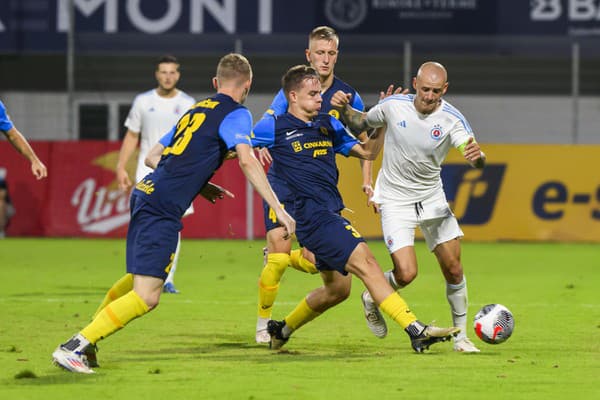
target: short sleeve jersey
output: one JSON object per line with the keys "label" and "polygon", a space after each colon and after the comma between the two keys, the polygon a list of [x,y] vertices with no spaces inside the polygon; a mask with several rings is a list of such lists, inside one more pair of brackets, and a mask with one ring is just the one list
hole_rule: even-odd
{"label": "short sleeve jersey", "polygon": [[335,159],[335,152],[347,157],[352,147],[359,142],[347,132],[343,125],[335,118],[328,114],[321,113],[310,122],[303,121],[288,113],[275,117],[262,118],[253,129],[252,145],[269,147],[271,153],[276,162],[271,167],[280,179],[284,180],[297,197],[308,199],[317,204],[321,208],[336,212],[341,211],[344,207],[341,196],[337,188],[338,178],[338,172]]}
{"label": "short sleeve jersey", "polygon": [[14,126],[11,120],[6,111],[4,104],[0,100],[0,130],[6,132],[10,130]]}
{"label": "short sleeve jersey", "polygon": [[[364,110],[364,104],[362,99],[357,91],[349,85],[337,77],[334,77],[332,84],[326,91],[321,94],[322,100],[321,112],[330,114],[337,119],[340,120],[340,116],[339,112],[331,107],[331,97],[339,90],[352,94],[350,101],[350,105],[354,108],[361,111]],[[281,88],[273,100],[273,101],[264,115],[263,118],[267,118],[272,115],[278,116],[287,112],[288,104],[287,100],[282,89]],[[275,157],[272,165],[268,172],[268,176],[276,175],[277,168],[273,168],[277,165],[277,160]]]}
{"label": "short sleeve jersey", "polygon": [[248,109],[224,94],[217,94],[212,97],[199,102],[186,112],[172,129],[172,136],[167,144],[155,171],[147,175],[136,185],[133,194],[149,204],[159,213],[181,218],[187,208],[223,162],[227,151],[234,150],[237,144],[251,145],[250,138],[252,127],[252,116]]}
{"label": "short sleeve jersey", "polygon": [[137,182],[152,170],[144,165],[144,160],[149,151],[159,140],[163,135],[171,130],[173,126],[186,111],[195,104],[194,99],[183,91],[178,91],[174,97],[168,98],[161,97],[157,93],[155,89],[137,95],[133,103],[124,125],[130,130],[134,132],[140,133],[140,151],[137,164],[136,177]]}
{"label": "short sleeve jersey", "polygon": [[391,200],[397,204],[410,204],[421,201],[439,190],[443,190],[440,174],[441,166],[451,147],[458,147],[468,141],[474,134],[467,120],[454,106],[443,100],[437,110],[428,115],[419,114],[414,105],[414,95],[395,95],[385,98],[367,112],[367,121],[370,126],[381,126],[387,124],[382,165],[377,178],[373,200],[381,204]]}

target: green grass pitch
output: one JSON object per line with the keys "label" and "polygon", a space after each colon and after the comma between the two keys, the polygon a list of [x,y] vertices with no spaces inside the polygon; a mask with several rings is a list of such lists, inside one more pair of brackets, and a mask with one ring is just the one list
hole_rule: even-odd
{"label": "green grass pitch", "polygon": [[[182,294],[162,296],[160,307],[99,344],[100,367],[93,376],[65,372],[51,364],[51,353],[57,345],[84,326],[111,284],[124,273],[125,240],[39,239],[10,239],[0,240],[0,399],[281,399],[528,399],[600,398],[600,246],[589,244],[563,244],[463,243],[463,261],[469,285],[470,304],[469,319],[486,303],[502,303],[513,312],[516,323],[514,334],[507,342],[494,346],[478,341],[469,323],[470,336],[483,352],[471,355],[453,353],[449,343],[435,344],[427,354],[414,354],[402,329],[388,320],[391,331],[385,340],[374,338],[366,328],[359,299],[363,284],[354,278],[351,298],[297,331],[280,354],[254,343],[256,284],[262,264],[262,241],[183,241],[176,283]],[[418,242],[419,276],[402,294],[420,319],[450,325],[443,279],[433,256]],[[285,275],[273,316],[281,319],[311,289],[321,284],[320,278],[289,269]],[[380,241],[369,242],[383,269],[390,267],[389,257]]]}

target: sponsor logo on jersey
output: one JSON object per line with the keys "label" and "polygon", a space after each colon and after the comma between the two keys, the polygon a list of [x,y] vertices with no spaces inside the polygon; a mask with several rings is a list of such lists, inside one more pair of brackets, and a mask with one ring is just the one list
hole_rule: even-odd
{"label": "sponsor logo on jersey", "polygon": [[432,139],[436,140],[440,140],[444,135],[444,133],[443,129],[441,125],[435,124],[430,131],[430,135]]}

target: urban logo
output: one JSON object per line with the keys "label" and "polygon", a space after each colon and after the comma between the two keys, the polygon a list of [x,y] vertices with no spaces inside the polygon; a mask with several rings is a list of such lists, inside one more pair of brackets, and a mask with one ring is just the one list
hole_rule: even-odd
{"label": "urban logo", "polygon": [[447,199],[456,217],[461,224],[472,225],[481,225],[486,223],[491,219],[499,193],[506,167],[506,164],[489,164],[483,169],[475,169],[468,165],[462,164],[447,164],[442,167],[441,175]]}

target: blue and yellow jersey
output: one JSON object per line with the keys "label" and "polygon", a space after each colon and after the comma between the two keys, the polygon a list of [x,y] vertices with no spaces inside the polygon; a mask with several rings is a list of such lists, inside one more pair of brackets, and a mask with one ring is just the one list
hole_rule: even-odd
{"label": "blue and yellow jersey", "polygon": [[0,103],[0,131],[2,131],[6,132],[10,130],[14,126],[7,113],[4,105],[1,100]]}
{"label": "blue and yellow jersey", "polygon": [[155,171],[145,176],[135,187],[134,194],[155,208],[157,212],[180,218],[193,200],[223,162],[226,154],[230,150],[234,150],[237,144],[251,144],[250,137],[252,126],[252,117],[248,109],[224,94],[218,94],[197,103],[184,114],[173,128],[161,141],[165,148]]}
{"label": "blue and yellow jersey", "polygon": [[253,146],[269,147],[273,159],[278,161],[270,167],[278,177],[284,180],[297,197],[311,200],[327,210],[337,212],[344,208],[343,202],[337,187],[338,179],[338,173],[335,157],[336,152],[348,157],[350,149],[359,142],[349,134],[341,123],[329,114],[321,113],[310,122],[305,122],[288,113],[278,116],[272,116],[261,119],[254,128],[252,142]]}
{"label": "blue and yellow jersey", "polygon": [[[358,92],[348,84],[334,76],[332,84],[325,92],[321,94],[322,99],[321,112],[323,113],[327,113],[339,120],[345,125],[344,121],[340,120],[340,116],[339,112],[331,107],[331,98],[339,89],[346,93],[353,93],[349,104],[354,108],[361,111],[364,111],[364,103]],[[263,117],[269,119],[270,116],[278,116],[287,112],[288,104],[287,100],[282,89],[280,89]],[[276,165],[279,161],[275,158],[273,158],[273,162],[268,172],[269,177],[276,175],[277,170]]]}
{"label": "blue and yellow jersey", "polygon": [[[364,104],[362,99],[357,91],[349,85],[335,76],[332,84],[325,92],[321,94],[322,100],[322,105],[321,112],[329,114],[340,120],[339,112],[331,108],[331,98],[338,90],[342,90],[343,92],[352,94],[349,104],[354,108],[361,111],[364,111]],[[278,116],[287,112],[288,102],[281,88],[276,95],[268,109],[263,116],[264,117],[272,115]],[[344,121],[341,122],[345,125]]]}

